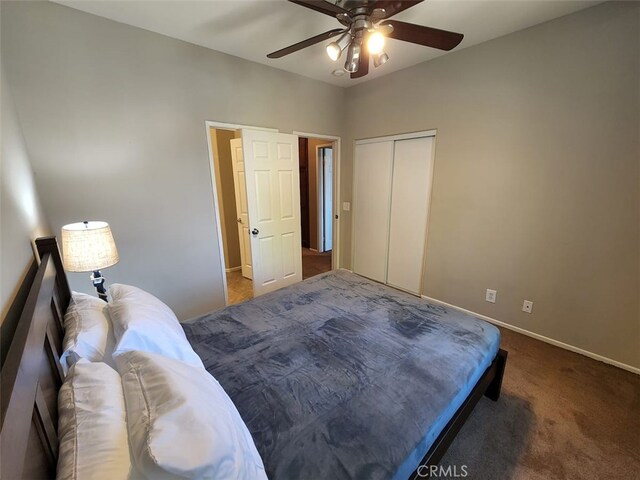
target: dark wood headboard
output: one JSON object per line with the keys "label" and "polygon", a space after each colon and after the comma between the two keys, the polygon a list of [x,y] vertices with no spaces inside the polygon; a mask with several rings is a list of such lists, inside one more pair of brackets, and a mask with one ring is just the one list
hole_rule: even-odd
{"label": "dark wood headboard", "polygon": [[64,378],[59,360],[64,332],[63,318],[71,298],[71,292],[64,271],[55,236],[36,239],[39,262],[38,270],[28,289],[29,293],[1,372],[1,389],[0,476],[4,479],[46,479],[55,478],[58,453],[57,423],[58,419],[57,397]]}

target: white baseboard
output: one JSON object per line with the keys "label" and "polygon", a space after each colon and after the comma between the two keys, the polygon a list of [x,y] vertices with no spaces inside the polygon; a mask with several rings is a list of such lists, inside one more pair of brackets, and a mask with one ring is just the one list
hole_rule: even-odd
{"label": "white baseboard", "polygon": [[227,273],[229,273],[235,271],[241,270],[242,267],[240,266],[236,266],[238,267],[227,268],[225,269]]}
{"label": "white baseboard", "polygon": [[437,299],[422,295],[421,297],[429,301],[449,307],[480,318],[488,322],[525,335],[561,348],[577,353],[631,372],[640,375],[640,369],[586,350],[553,339],[495,319]]}
{"label": "white baseboard", "polygon": [[317,249],[311,248],[308,249],[313,252],[320,253]]}
{"label": "white baseboard", "polygon": [[338,270],[342,270],[350,273],[353,273],[352,270],[345,268],[342,267],[338,268]]}

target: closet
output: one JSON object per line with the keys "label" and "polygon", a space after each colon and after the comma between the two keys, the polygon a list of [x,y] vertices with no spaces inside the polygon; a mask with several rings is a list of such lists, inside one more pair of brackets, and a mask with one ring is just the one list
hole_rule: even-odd
{"label": "closet", "polygon": [[432,185],[434,132],[356,141],[354,168],[353,271],[366,277],[419,295],[421,291],[429,206]]}

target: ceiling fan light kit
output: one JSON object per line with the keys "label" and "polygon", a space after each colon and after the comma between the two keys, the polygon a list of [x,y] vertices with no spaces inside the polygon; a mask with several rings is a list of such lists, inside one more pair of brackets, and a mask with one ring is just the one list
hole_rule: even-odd
{"label": "ceiling fan light kit", "polygon": [[385,37],[380,31],[374,30],[373,32],[369,33],[367,41],[367,47],[370,54],[375,55],[379,55],[383,50],[385,41]]}
{"label": "ceiling fan light kit", "polygon": [[347,31],[340,36],[338,40],[330,43],[326,48],[327,53],[330,59],[334,61],[338,60],[342,53],[350,44],[352,40],[352,37],[349,31]]}
{"label": "ceiling fan light kit", "polygon": [[424,0],[338,0],[334,3],[323,0],[288,0],[291,2],[337,19],[346,29],[334,29],[268,54],[267,58],[279,58],[318,43],[340,35],[339,39],[328,44],[326,48],[327,54],[331,60],[337,61],[346,48],[347,54],[344,69],[351,74],[351,78],[359,78],[367,75],[369,68],[369,57],[373,56],[373,63],[376,68],[386,63],[390,58],[384,51],[385,38],[390,38],[448,51],[456,47],[464,39],[461,34],[389,19],[391,17],[422,2]]}
{"label": "ceiling fan light kit", "polygon": [[375,69],[376,68],[386,63],[389,59],[388,55],[383,52],[381,53],[373,56],[373,61]]}
{"label": "ceiling fan light kit", "polygon": [[361,52],[361,48],[360,44],[355,41],[352,41],[348,48],[347,55],[344,67],[345,70],[350,73],[357,72],[360,59]]}

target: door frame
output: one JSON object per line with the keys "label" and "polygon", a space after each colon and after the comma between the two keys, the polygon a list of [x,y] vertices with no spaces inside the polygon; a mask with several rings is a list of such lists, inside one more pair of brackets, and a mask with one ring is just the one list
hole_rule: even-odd
{"label": "door frame", "polygon": [[[335,220],[332,235],[332,256],[331,254],[332,268],[335,270],[339,268],[340,240],[340,227],[341,219],[339,206],[341,205],[340,200],[341,197],[340,186],[341,136],[339,136],[297,131],[291,132],[299,137],[316,138],[330,141],[325,146],[331,145],[333,149],[332,161],[333,165],[333,215]],[[338,215],[338,219],[335,219],[335,215]]]}
{"label": "door frame", "polygon": [[[355,164],[355,150],[357,145],[390,141],[394,141],[412,139],[426,137],[433,137],[434,140],[432,152],[432,159],[430,175],[431,177],[431,183],[429,186],[429,204],[427,212],[427,223],[423,248],[423,255],[419,297],[424,291],[424,281],[426,270],[428,240],[429,226],[431,218],[431,209],[433,197],[433,188],[435,168],[437,144],[437,129],[428,130],[397,134],[359,139],[355,139],[353,143],[354,167],[352,182],[352,216],[351,223],[352,227],[351,232],[351,269],[353,269],[353,261],[355,257],[355,231],[353,227],[355,224],[355,218],[357,214],[357,206],[355,200],[356,171]],[[397,287],[392,288],[403,290]],[[412,292],[408,292],[414,295],[416,295]]]}
{"label": "door frame", "polygon": [[208,153],[209,165],[213,198],[215,221],[219,248],[220,266],[220,273],[222,278],[225,306],[228,306],[228,291],[226,275],[226,264],[224,254],[224,247],[222,233],[220,211],[220,204],[218,195],[215,169],[214,165],[216,160],[211,142],[210,129],[238,130],[243,128],[264,131],[268,131],[277,133],[279,130],[275,128],[251,126],[247,125],[206,120],[205,123],[205,131]]}

